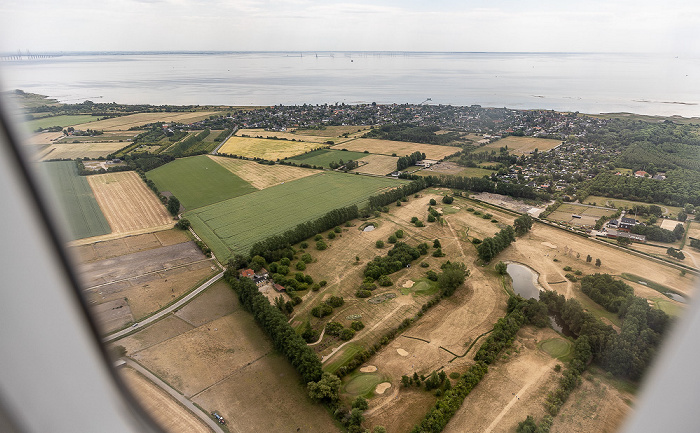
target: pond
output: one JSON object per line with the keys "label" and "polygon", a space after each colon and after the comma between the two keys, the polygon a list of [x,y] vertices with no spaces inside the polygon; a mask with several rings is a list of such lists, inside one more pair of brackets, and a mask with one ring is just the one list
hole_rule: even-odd
{"label": "pond", "polygon": [[[539,300],[540,288],[538,281],[538,274],[530,268],[524,265],[517,263],[507,263],[507,271],[513,282],[513,289],[515,293],[526,299],[534,298]],[[562,317],[550,313],[549,317],[552,328],[558,332],[566,336],[573,336],[573,335],[561,318]]]}
{"label": "pond", "polygon": [[363,232],[369,232],[374,230],[375,228],[375,226],[371,224],[369,225],[367,225],[363,230]]}
{"label": "pond", "polygon": [[671,299],[685,304],[687,302],[686,298],[679,294],[672,292],[665,292],[664,295],[665,295]]}
{"label": "pond", "polygon": [[511,263],[513,262],[507,264],[507,271],[513,282],[513,289],[515,293],[526,299],[532,298],[539,299],[539,285],[537,282],[538,274],[527,266],[517,263]]}

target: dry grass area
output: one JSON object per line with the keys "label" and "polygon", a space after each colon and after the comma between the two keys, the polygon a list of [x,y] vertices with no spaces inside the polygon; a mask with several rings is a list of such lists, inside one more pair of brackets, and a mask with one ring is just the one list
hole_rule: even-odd
{"label": "dry grass area", "polygon": [[684,224],[679,221],[670,219],[663,219],[661,222],[660,227],[663,229],[670,230],[672,231],[679,224]]}
{"label": "dry grass area", "polygon": [[314,136],[327,137],[339,137],[347,133],[350,138],[358,137],[371,128],[366,126],[356,125],[341,125],[337,126],[326,126],[325,129],[298,129],[294,133]]}
{"label": "dry grass area", "polygon": [[39,133],[33,134],[28,137],[27,144],[37,146],[46,146],[51,144],[63,137],[65,135],[61,132],[45,132],[43,133]]}
{"label": "dry grass area", "polygon": [[394,157],[383,155],[371,154],[361,158],[358,161],[361,165],[356,169],[352,171],[356,172],[377,175],[387,175],[397,170],[397,165],[398,157]]}
{"label": "dry grass area", "polygon": [[145,229],[162,230],[170,227],[174,224],[172,218],[160,201],[135,172],[130,171],[126,172],[109,173],[88,176],[87,179],[94,193],[100,207],[110,225],[113,233],[127,233]]}
{"label": "dry grass area", "polygon": [[290,157],[305,153],[319,147],[318,143],[295,141],[251,138],[245,137],[231,136],[219,150],[219,153],[242,156],[250,158],[261,158],[273,161]]}
{"label": "dry grass area", "polygon": [[176,122],[189,123],[198,121],[206,118],[213,114],[219,114],[218,112],[208,111],[201,111],[197,112],[181,112],[141,113],[124,116],[93,122],[73,126],[75,129],[84,130],[88,129],[109,131],[124,130],[128,130],[129,128],[142,126],[150,123],[162,121],[163,122]]}
{"label": "dry grass area", "polygon": [[190,239],[186,232],[175,229],[170,230],[124,237],[118,239],[71,247],[69,250],[80,263],[87,263],[155,248],[172,245],[189,241]]}
{"label": "dry grass area", "polygon": [[634,396],[626,392],[616,389],[604,375],[587,373],[583,375],[584,381],[570,396],[555,419],[550,431],[554,433],[587,433],[591,432],[610,433],[619,431],[623,425],[626,417],[632,413],[633,409],[630,405],[634,402]]}
{"label": "dry grass area", "polygon": [[[489,372],[469,395],[443,431],[447,433],[466,432],[482,433],[503,432],[513,432],[519,423],[529,415],[533,415],[539,421],[546,413],[543,404],[548,392],[556,388],[558,379],[562,374],[554,372],[554,366],[559,362],[536,347],[538,342],[558,336],[556,332],[550,329],[537,329],[525,326],[518,334],[512,348],[506,350],[500,360],[489,366]],[[597,430],[587,430],[593,432]]]}
{"label": "dry grass area", "polygon": [[331,147],[334,149],[346,149],[349,151],[363,152],[366,150],[370,153],[388,155],[405,156],[417,151],[422,152],[426,154],[427,159],[440,160],[461,150],[457,147],[443,146],[417,143],[375,139],[360,138]]}
{"label": "dry grass area", "polygon": [[213,160],[258,189],[263,189],[286,182],[312,175],[319,171],[291,166],[279,165],[272,166],[260,164],[254,161],[215,156],[208,156]]}
{"label": "dry grass area", "polygon": [[133,369],[128,367],[123,367],[118,370],[120,376],[124,381],[127,386],[132,392],[143,409],[150,414],[161,427],[166,431],[170,433],[210,433],[211,429],[202,422],[201,420],[184,408],[174,399],[164,391]]}
{"label": "dry grass area", "polygon": [[540,152],[544,152],[552,149],[560,145],[562,141],[558,140],[530,137],[509,136],[484,146],[482,149],[498,149],[507,146],[509,153],[515,155],[521,155],[533,152],[536,148]]}
{"label": "dry grass area", "polygon": [[61,159],[74,159],[79,157],[92,158],[104,157],[122,148],[129,143],[111,142],[83,142],[79,143],[52,143],[47,147],[41,150],[38,155],[40,160]]}
{"label": "dry grass area", "polygon": [[271,343],[247,312],[242,310],[235,294],[225,282],[219,281],[173,315],[115,343],[125,347],[129,355],[207,411],[218,411],[226,420],[231,431],[248,432],[297,431],[325,433],[339,431],[323,407],[310,401],[298,375],[284,358],[273,351]]}

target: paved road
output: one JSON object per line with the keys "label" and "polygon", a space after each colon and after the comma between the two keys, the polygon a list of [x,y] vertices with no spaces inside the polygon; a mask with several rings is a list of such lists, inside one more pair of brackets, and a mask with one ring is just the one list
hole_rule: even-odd
{"label": "paved road", "polygon": [[237,132],[238,128],[239,127],[234,127],[231,134],[220,142],[220,143],[215,149],[210,152],[211,155],[217,155],[219,150],[226,142],[232,136]]}
{"label": "paved road", "polygon": [[115,333],[108,336],[103,339],[104,342],[111,342],[134,332],[160,319],[166,315],[181,307],[222,277],[225,272],[221,272],[206,282],[172,305],[124,330]]}
{"label": "paved road", "polygon": [[[184,406],[196,416],[198,417],[216,433],[224,433],[224,430],[215,422],[199,409],[189,400],[149,371],[134,361],[128,358],[123,358],[127,365],[133,368],[169,394]],[[233,425],[228,425],[230,431],[238,433],[238,431]]]}

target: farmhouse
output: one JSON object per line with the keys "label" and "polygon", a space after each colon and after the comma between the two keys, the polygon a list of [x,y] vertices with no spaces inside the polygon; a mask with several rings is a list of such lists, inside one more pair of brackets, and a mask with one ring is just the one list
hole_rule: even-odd
{"label": "farmhouse", "polygon": [[240,276],[242,277],[253,278],[255,274],[253,270],[251,269],[240,270]]}
{"label": "farmhouse", "polygon": [[275,283],[273,286],[273,287],[276,291],[281,293],[286,291],[285,287],[284,287],[279,284]]}
{"label": "farmhouse", "polygon": [[648,177],[649,175],[647,172],[643,171],[639,170],[641,171],[636,171],[634,174],[635,177],[640,178],[644,177]]}
{"label": "farmhouse", "polygon": [[424,159],[425,160],[418,161],[414,164],[417,166],[428,168],[432,165],[436,164],[439,161],[434,160]]}
{"label": "farmhouse", "polygon": [[632,218],[622,217],[619,224],[619,228],[624,230],[628,230],[632,228],[636,225],[637,225],[637,221],[636,220]]}
{"label": "farmhouse", "polygon": [[608,227],[615,228],[617,228],[619,224],[618,220],[614,219],[607,223]]}

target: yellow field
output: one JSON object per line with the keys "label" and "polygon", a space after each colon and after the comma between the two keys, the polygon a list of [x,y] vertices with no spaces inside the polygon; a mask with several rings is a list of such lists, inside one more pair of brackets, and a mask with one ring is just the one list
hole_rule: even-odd
{"label": "yellow field", "polygon": [[556,147],[563,142],[559,140],[546,139],[531,137],[525,137],[509,136],[502,139],[498,140],[483,147],[483,148],[496,149],[507,146],[510,154],[517,155],[521,155],[529,153],[537,149],[541,152],[550,150]]}
{"label": "yellow field", "polygon": [[219,153],[243,156],[250,158],[261,158],[273,161],[298,155],[312,150],[319,147],[319,143],[281,140],[263,139],[233,136],[219,149]]}
{"label": "yellow field", "polygon": [[462,149],[455,147],[396,141],[376,139],[370,139],[361,138],[331,147],[334,149],[346,149],[349,151],[363,152],[366,150],[374,154],[405,156],[417,151],[425,153],[428,159],[439,160],[445,157],[454,154]]}
{"label": "yellow field", "polygon": [[249,183],[254,187],[258,189],[263,189],[286,182],[312,175],[319,171],[291,166],[279,165],[272,166],[259,164],[253,161],[215,156],[208,156],[213,160],[225,168]]}
{"label": "yellow field", "polygon": [[129,171],[88,176],[87,179],[100,207],[112,229],[113,233],[127,233],[151,228],[155,230],[168,228],[174,224],[172,219],[160,201],[135,172]]}
{"label": "yellow field", "polygon": [[[282,138],[290,140],[304,141],[322,144],[329,140],[333,140],[336,144],[340,141],[334,136],[330,137],[326,137],[318,135],[307,135],[303,133],[297,133],[293,131],[287,131],[283,132],[275,131],[269,131],[262,129],[241,129],[236,132],[236,136],[241,136],[246,135],[250,137],[273,137]],[[344,138],[341,140],[348,140]]]}
{"label": "yellow field", "polygon": [[324,137],[338,137],[348,132],[350,138],[361,135],[369,129],[367,126],[351,125],[346,125],[344,126],[328,126],[324,129],[319,130],[315,129],[307,130],[301,129],[295,130],[296,133],[300,134]]}
{"label": "yellow field", "polygon": [[129,143],[118,142],[94,142],[72,143],[54,143],[40,151],[38,156],[41,160],[58,159],[74,159],[79,157],[84,158],[97,158],[101,156],[106,156],[126,146]]}
{"label": "yellow field", "polygon": [[168,122],[179,122],[188,123],[198,121],[206,118],[213,114],[218,114],[218,112],[182,112],[160,113],[142,113],[112,118],[100,121],[87,123],[73,126],[76,129],[85,130],[89,128],[96,130],[127,130],[132,127],[142,126],[146,124],[159,121]]}
{"label": "yellow field", "polygon": [[356,172],[379,175],[386,175],[397,170],[397,165],[398,157],[394,157],[383,155],[377,155],[372,154],[359,159],[358,162],[361,163],[365,162],[367,164],[361,166],[354,170]]}

